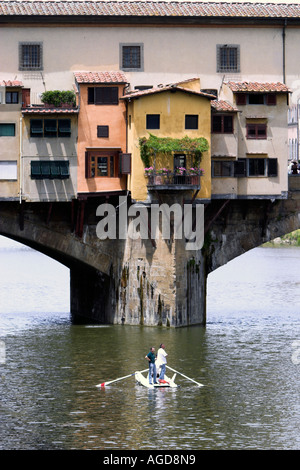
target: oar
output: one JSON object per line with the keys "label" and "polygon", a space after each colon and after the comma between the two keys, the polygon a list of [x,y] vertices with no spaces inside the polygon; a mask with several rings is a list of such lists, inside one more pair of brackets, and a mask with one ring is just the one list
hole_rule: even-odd
{"label": "oar", "polygon": [[[124,379],[128,378],[136,374],[135,373],[136,372],[129,374],[129,375],[112,380],[113,381],[104,382],[100,384],[96,385],[96,387],[105,387],[105,386],[115,382],[120,381]],[[149,370],[149,368],[146,369],[142,371],[140,371],[141,373],[145,372]]]}
{"label": "oar", "polygon": [[181,375],[187,379],[195,383],[200,387],[204,386],[202,385],[204,384],[201,384],[190,378],[180,372],[175,370],[175,369],[172,368],[167,365],[166,366],[166,367],[174,372],[175,372]]}

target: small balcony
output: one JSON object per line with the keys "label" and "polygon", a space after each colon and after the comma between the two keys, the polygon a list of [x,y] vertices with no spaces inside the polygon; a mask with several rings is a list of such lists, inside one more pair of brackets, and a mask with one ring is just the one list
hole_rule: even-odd
{"label": "small balcony", "polygon": [[200,190],[201,186],[201,173],[195,174],[185,171],[180,172],[174,171],[161,172],[160,170],[153,170],[150,172],[146,173],[148,180],[147,186],[149,190],[159,190],[163,191],[168,190]]}

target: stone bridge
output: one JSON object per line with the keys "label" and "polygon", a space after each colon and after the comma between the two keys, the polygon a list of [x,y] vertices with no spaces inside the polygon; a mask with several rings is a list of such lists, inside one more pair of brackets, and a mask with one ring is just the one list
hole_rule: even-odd
{"label": "stone bridge", "polygon": [[[100,240],[95,233],[99,217],[95,214],[100,203],[108,202],[118,209],[119,198],[114,194],[108,199],[90,199],[68,203],[34,203],[0,202],[0,234],[16,240],[45,254],[70,268],[71,297],[70,302],[71,319],[75,322],[116,323],[171,326],[175,327],[206,323],[206,280],[209,273],[247,251],[275,238],[300,228],[300,176],[289,176],[289,199],[241,199],[213,200],[205,206],[205,240],[202,250],[188,252],[185,248],[185,240],[177,240],[171,230],[170,239],[147,240],[124,238]],[[173,203],[175,195],[170,196],[169,204]],[[184,202],[176,196],[178,202]],[[27,272],[30,277],[30,265]],[[130,206],[129,198],[126,202]]]}

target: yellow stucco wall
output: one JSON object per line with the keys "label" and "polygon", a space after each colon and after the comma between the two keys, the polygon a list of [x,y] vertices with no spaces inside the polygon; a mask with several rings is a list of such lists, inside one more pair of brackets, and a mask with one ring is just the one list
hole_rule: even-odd
{"label": "yellow stucco wall", "polygon": [[[129,187],[131,191],[132,199],[139,201],[144,201],[148,198],[147,187],[147,179],[144,172],[144,165],[140,157],[139,138],[145,137],[148,138],[150,133],[156,136],[163,137],[181,138],[188,136],[191,138],[197,138],[202,137],[206,138],[209,144],[209,150],[203,153],[200,167],[204,169],[204,176],[201,177],[201,190],[198,194],[197,198],[210,198],[211,194],[211,170],[210,149],[211,109],[210,100],[205,97],[176,90],[177,92],[165,91],[140,97],[129,102],[128,107],[128,119],[129,123],[128,136],[128,151],[132,153],[132,172],[129,183]],[[160,114],[160,129],[146,130],[146,114]],[[163,156],[161,155],[156,157],[156,168],[166,167],[173,170],[173,156]],[[198,130],[193,130],[185,129],[185,114],[198,115]]]}

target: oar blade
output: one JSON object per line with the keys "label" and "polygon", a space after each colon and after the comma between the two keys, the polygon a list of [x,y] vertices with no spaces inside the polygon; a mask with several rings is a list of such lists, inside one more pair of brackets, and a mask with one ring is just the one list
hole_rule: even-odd
{"label": "oar blade", "polygon": [[[101,383],[95,386],[99,388],[104,388],[106,386],[111,384],[112,383],[123,380],[132,376],[136,374],[134,373],[136,372],[132,373],[123,377],[118,378],[111,381]],[[140,372],[144,372],[148,370],[149,369],[146,369],[142,371]]]}

